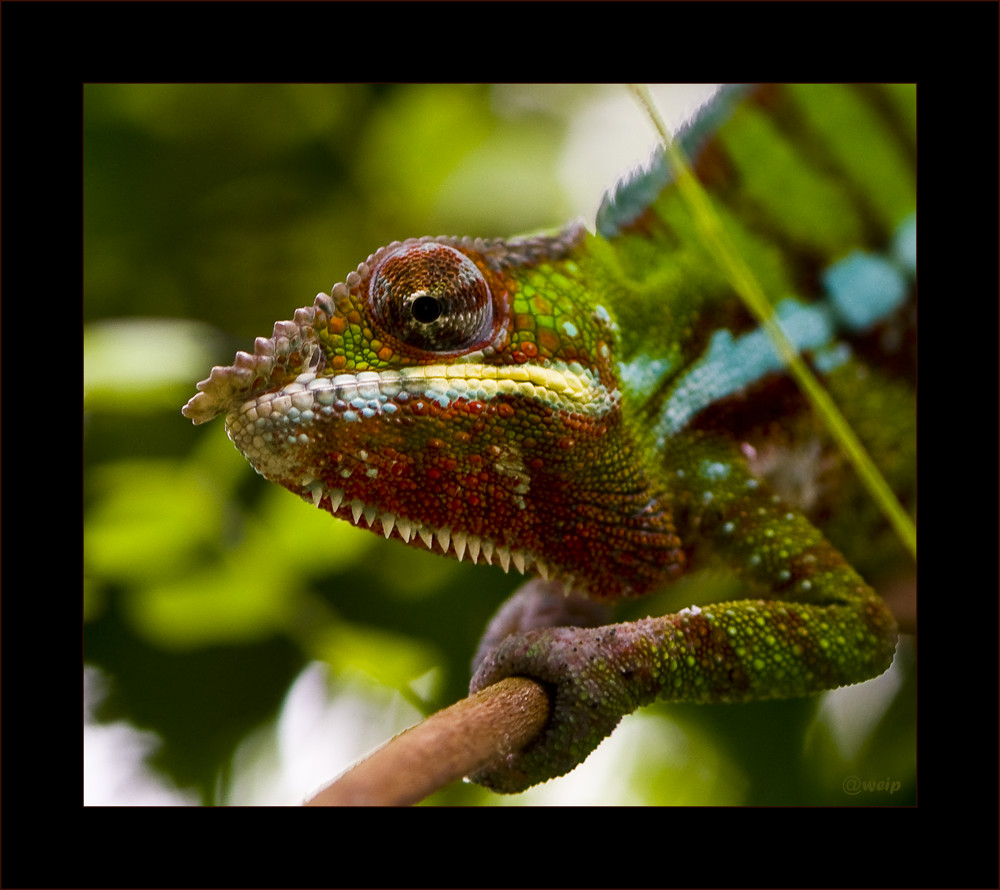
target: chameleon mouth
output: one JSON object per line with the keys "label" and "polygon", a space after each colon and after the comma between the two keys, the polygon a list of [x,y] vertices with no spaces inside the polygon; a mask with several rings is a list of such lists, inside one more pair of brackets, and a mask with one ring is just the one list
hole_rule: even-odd
{"label": "chameleon mouth", "polygon": [[475,565],[481,560],[490,565],[499,565],[507,574],[512,566],[521,575],[533,570],[546,580],[550,577],[549,567],[541,560],[521,550],[506,547],[479,536],[445,527],[434,529],[417,520],[407,519],[355,498],[348,501],[344,489],[326,488],[317,480],[304,484],[308,494],[316,508],[321,508],[324,500],[329,501],[329,512],[337,518],[348,520],[357,526],[381,532],[387,540],[394,536],[405,543],[424,547],[431,552],[447,555],[462,561],[467,558]]}
{"label": "chameleon mouth", "polygon": [[[371,459],[364,431],[365,421],[380,422],[409,413],[420,416],[431,408],[444,410],[461,402],[473,416],[495,399],[518,397],[594,420],[616,410],[620,396],[617,389],[607,389],[594,373],[575,362],[548,366],[526,364],[501,366],[467,362],[450,365],[422,365],[384,371],[362,371],[329,376],[307,371],[275,391],[262,393],[232,408],[226,418],[226,430],[235,445],[260,474],[299,493],[307,501],[355,525],[455,559],[500,566],[505,572],[536,573],[546,580],[561,574],[534,554],[443,523],[426,524],[361,498],[356,485],[337,486],[325,472],[323,479],[301,469],[319,457],[329,463],[322,443],[328,434],[335,443],[339,435],[328,433],[330,424],[346,423],[340,442],[351,462],[334,470],[346,479],[361,467],[370,478],[377,475],[379,468]],[[494,469],[511,479],[514,500],[522,496],[524,467],[508,456],[496,459]],[[360,441],[347,428],[362,433]]]}

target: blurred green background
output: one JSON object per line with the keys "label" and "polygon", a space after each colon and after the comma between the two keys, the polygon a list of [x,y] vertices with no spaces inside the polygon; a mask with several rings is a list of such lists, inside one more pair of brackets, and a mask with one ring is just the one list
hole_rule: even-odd
{"label": "blurred green background", "polygon": [[[363,753],[411,723],[466,694],[470,659],[490,614],[520,581],[496,568],[461,564],[387,541],[323,514],[257,476],[232,446],[219,422],[194,428],[179,412],[200,379],[304,305],[388,241],[423,234],[500,236],[560,225],[576,215],[591,222],[602,190],[649,152],[653,136],[622,88],[593,86],[381,85],[92,85],[85,86],[84,518],[87,802],[297,803]],[[573,775],[515,798],[501,798],[464,783],[443,790],[430,804],[592,803],[717,804],[765,803],[898,804],[915,800],[912,651],[904,643],[896,670],[883,680],[814,701],[707,708],[656,706],[634,716]],[[852,777],[900,784],[847,795],[843,783]],[[680,97],[675,115],[691,110],[689,94],[667,88],[660,101]]]}

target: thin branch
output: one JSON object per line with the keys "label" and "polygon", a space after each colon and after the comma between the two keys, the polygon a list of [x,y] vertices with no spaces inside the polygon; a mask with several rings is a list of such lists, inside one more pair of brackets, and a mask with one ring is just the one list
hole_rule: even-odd
{"label": "thin branch", "polygon": [[395,737],[343,774],[306,802],[305,806],[398,806],[414,804],[439,789],[526,745],[539,733],[549,719],[550,701],[544,687],[532,680],[520,677],[508,677],[433,715]]}

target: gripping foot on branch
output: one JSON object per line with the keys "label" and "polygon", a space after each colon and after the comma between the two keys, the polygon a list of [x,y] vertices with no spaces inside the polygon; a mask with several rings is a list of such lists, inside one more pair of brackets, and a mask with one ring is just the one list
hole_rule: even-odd
{"label": "gripping foot on branch", "polygon": [[524,585],[493,618],[474,661],[474,676],[470,688],[473,693],[509,676],[525,676],[542,682],[549,691],[553,710],[548,724],[532,743],[471,777],[476,782],[501,793],[516,793],[545,780],[565,774],[577,766],[617,726],[623,715],[654,699],[659,686],[642,664],[651,642],[641,623],[608,625],[608,606],[567,592],[559,583],[534,580]]}

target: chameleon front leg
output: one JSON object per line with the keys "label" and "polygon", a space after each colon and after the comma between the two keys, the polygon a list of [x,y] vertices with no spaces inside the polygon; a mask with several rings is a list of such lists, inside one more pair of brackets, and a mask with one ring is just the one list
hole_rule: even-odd
{"label": "chameleon front leg", "polygon": [[506,676],[525,675],[545,683],[552,691],[553,709],[549,726],[531,746],[473,777],[476,781],[499,792],[513,793],[568,772],[585,759],[626,714],[655,700],[707,703],[798,697],[866,680],[882,673],[891,664],[896,638],[896,623],[878,596],[804,517],[786,507],[748,472],[729,445],[692,436],[675,444],[667,471],[676,510],[686,519],[692,563],[725,563],[744,583],[748,598],[681,610],[677,614],[600,627],[553,627],[512,634],[484,657],[471,683],[474,692]]}

